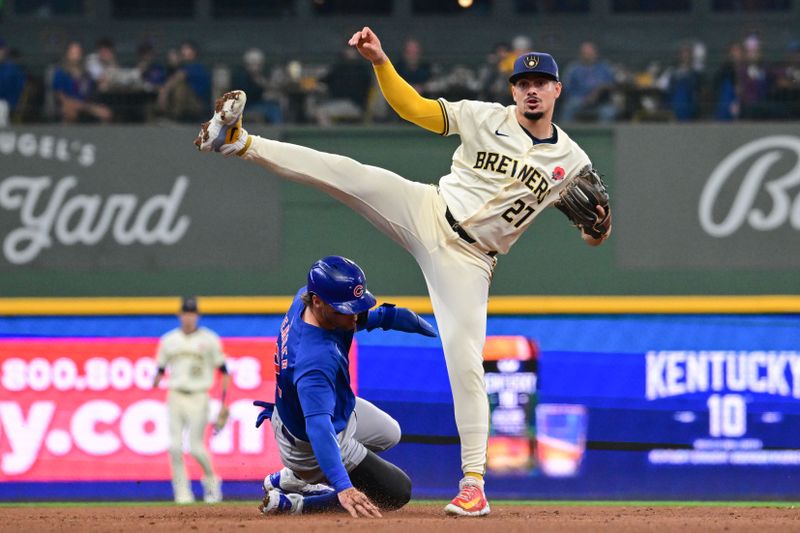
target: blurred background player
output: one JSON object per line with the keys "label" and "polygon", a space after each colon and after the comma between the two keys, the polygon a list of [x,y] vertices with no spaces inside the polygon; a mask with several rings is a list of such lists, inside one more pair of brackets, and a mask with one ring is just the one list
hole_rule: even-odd
{"label": "blurred background player", "polygon": [[351,260],[338,256],[329,256],[316,261],[309,271],[306,286],[300,288],[282,322],[275,358],[276,382],[276,403],[254,402],[265,409],[258,416],[256,428],[270,418],[282,461],[286,468],[264,479],[263,514],[296,514],[346,509],[353,517],[381,517],[379,510],[395,510],[406,504],[411,497],[411,481],[403,471],[374,454],[394,446],[400,441],[401,429],[393,418],[369,402],[355,396],[350,385],[349,354],[355,330],[391,329],[436,337],[433,327],[410,310],[385,303],[373,311],[376,300],[370,292],[362,269]]}
{"label": "blurred background player", "polygon": [[197,326],[200,318],[196,297],[183,297],[179,316],[180,326],[161,336],[156,355],[158,370],[152,386],[156,389],[168,368],[169,380],[167,400],[170,440],[169,452],[171,463],[173,492],[176,503],[192,503],[194,499],[184,462],[183,451],[183,432],[188,429],[190,453],[203,469],[204,476],[201,481],[205,503],[217,503],[222,500],[221,481],[214,473],[209,454],[203,440],[205,429],[209,419],[209,391],[214,381],[214,370],[219,369],[222,374],[221,410],[225,410],[225,398],[229,382],[229,377],[225,363],[225,358],[219,336],[208,328]]}

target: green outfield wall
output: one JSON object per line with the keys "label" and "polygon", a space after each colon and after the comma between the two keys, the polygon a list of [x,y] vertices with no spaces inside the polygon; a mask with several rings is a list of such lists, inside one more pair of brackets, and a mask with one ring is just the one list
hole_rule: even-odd
{"label": "green outfield wall", "polygon": [[[0,297],[123,296],[165,296],[190,293],[213,296],[285,296],[302,284],[307,267],[322,255],[339,254],[353,258],[365,268],[375,292],[386,295],[425,295],[424,281],[411,257],[365,221],[322,193],[280,179],[249,163],[194,151],[194,127],[41,127],[0,129]],[[493,295],[595,296],[800,294],[800,198],[800,139],[796,125],[627,125],[614,128],[573,127],[570,132],[606,176],[614,208],[614,235],[603,247],[589,248],[558,210],[547,210],[498,264],[492,284]],[[447,171],[458,138],[442,138],[412,127],[254,130],[263,135],[353,157],[365,163],[385,167],[413,180],[434,183]]]}

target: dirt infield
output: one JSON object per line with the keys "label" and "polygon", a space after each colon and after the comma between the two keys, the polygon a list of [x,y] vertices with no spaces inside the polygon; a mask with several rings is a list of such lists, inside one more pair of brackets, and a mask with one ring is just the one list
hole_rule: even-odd
{"label": "dirt infield", "polygon": [[545,531],[561,532],[580,531],[637,532],[644,531],[673,532],[689,532],[800,531],[800,509],[788,507],[722,507],[688,506],[542,505],[496,504],[490,517],[470,519],[447,517],[442,513],[440,504],[415,503],[398,512],[385,514],[383,519],[352,519],[342,514],[287,517],[261,516],[256,508],[257,502],[247,503],[236,502],[210,506],[199,504],[187,506],[164,505],[40,506],[0,506],[0,531],[32,533],[41,531],[120,532],[137,531],[156,532],[177,531],[198,532],[259,532],[272,531],[284,533],[293,531],[312,532],[346,531],[355,533],[410,532],[499,532],[503,533]]}

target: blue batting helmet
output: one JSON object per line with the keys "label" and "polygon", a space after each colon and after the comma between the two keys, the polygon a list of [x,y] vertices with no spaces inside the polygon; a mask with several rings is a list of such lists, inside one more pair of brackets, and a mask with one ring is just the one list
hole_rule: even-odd
{"label": "blue batting helmet", "polygon": [[346,314],[357,314],[370,309],[375,305],[376,299],[367,289],[366,279],[363,271],[355,262],[340,256],[327,256],[315,262],[308,273],[307,290],[316,295],[338,312]]}

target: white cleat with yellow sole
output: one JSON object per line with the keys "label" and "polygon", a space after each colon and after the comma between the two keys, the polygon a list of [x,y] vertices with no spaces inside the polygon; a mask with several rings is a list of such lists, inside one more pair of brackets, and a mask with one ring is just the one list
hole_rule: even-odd
{"label": "white cleat with yellow sole", "polygon": [[240,90],[234,90],[226,93],[216,100],[214,114],[210,121],[203,123],[200,131],[194,143],[202,152],[219,152],[227,156],[234,155],[243,155],[249,147],[251,140],[247,132],[242,126],[242,116],[247,98],[245,92]]}

